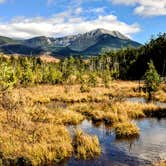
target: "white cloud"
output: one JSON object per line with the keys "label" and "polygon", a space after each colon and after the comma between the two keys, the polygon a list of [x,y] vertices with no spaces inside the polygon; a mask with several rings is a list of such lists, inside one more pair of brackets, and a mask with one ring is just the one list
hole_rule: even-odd
{"label": "white cloud", "polygon": [[81,7],[77,7],[79,8],[76,8],[74,12],[75,12],[76,15],[78,15],[82,13],[83,9]]}
{"label": "white cloud", "polygon": [[83,0],[47,0],[46,2],[48,6],[54,6],[59,8],[63,7],[61,8],[67,8],[76,7],[80,6],[83,2]]}
{"label": "white cloud", "polygon": [[132,36],[131,35],[140,31],[140,27],[137,23],[129,24],[126,23],[119,20],[118,19],[115,15],[110,14],[110,15],[99,16],[95,19],[94,20],[90,20],[85,17],[81,17],[79,14],[82,10],[81,8],[76,10],[72,11],[71,10],[57,14],[54,15],[49,18],[39,17],[31,18],[17,17],[6,23],[0,22],[0,35],[2,36],[6,36],[16,38],[30,38],[36,36],[51,36],[58,37],[62,36],[75,34],[79,33],[83,33],[94,29],[100,28],[104,28],[108,30],[116,30],[128,36]]}
{"label": "white cloud", "polygon": [[133,5],[139,0],[110,0],[113,2],[111,3],[118,4],[131,5]]}
{"label": "white cloud", "polygon": [[112,3],[117,4],[131,5],[135,5],[134,13],[142,16],[155,16],[166,15],[166,0],[111,0]]}
{"label": "white cloud", "polygon": [[97,8],[88,9],[84,12],[87,12],[92,13],[90,12],[95,13],[104,13],[105,12],[105,8],[107,7],[99,7]]}

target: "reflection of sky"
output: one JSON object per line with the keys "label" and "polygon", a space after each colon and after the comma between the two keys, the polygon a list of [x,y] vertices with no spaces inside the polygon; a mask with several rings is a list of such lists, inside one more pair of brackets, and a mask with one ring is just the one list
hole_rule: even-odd
{"label": "reflection of sky", "polygon": [[155,159],[155,158],[160,156],[160,152],[162,155],[166,154],[166,121],[164,120],[158,121],[155,119],[151,119],[147,120],[144,120],[142,123],[141,121],[137,123],[141,130],[141,133],[140,138],[138,142],[136,142],[131,151],[131,153],[135,153],[139,155],[140,153],[140,156],[146,158],[150,158]]}
{"label": "reflection of sky", "polygon": [[82,125],[77,126],[80,128],[91,135],[96,135],[99,137],[100,143],[102,147],[102,154],[98,160],[86,162],[85,161],[79,162],[75,160],[71,159],[68,163],[70,165],[92,165],[97,162],[98,164],[96,165],[110,165],[110,163],[112,163],[111,165],[124,165],[124,164],[133,166],[150,164],[148,161],[159,159],[159,157],[164,158],[166,158],[166,142],[165,144],[166,136],[166,120],[163,120],[165,119],[159,121],[155,119],[145,119],[140,121],[136,121],[137,125],[141,128],[141,133],[139,139],[131,140],[123,140],[115,141],[115,136],[110,127],[110,129],[106,131],[104,125],[100,125],[98,128],[93,126],[91,123],[85,120]]}
{"label": "reflection of sky", "polygon": [[[128,97],[130,98],[126,98],[126,102],[127,101],[135,103],[148,103],[148,100],[142,97]],[[158,106],[166,108],[166,103],[157,101],[154,101],[153,103]]]}

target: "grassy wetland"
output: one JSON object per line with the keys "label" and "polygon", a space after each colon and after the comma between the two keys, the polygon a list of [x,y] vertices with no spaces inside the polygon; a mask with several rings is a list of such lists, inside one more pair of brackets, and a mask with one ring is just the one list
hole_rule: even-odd
{"label": "grassy wetland", "polygon": [[[139,86],[138,82],[124,81],[111,81],[109,88],[105,88],[102,83],[93,88],[90,88],[89,92],[82,93],[80,90],[80,85],[40,85],[36,86],[15,88],[5,94],[1,94],[0,122],[0,134],[1,162],[5,165],[49,165],[58,163],[70,157],[87,160],[96,158],[102,154],[102,149],[97,136],[88,134],[78,128],[72,133],[70,133],[69,126],[76,126],[82,123],[85,119],[94,123],[100,122],[111,127],[114,131],[117,139],[125,138],[129,139],[135,137],[139,137],[141,131],[133,120],[149,117],[156,117],[161,118],[166,116],[166,108],[152,103],[134,103],[124,100],[129,97],[146,97],[145,93],[141,91],[139,92],[135,91]],[[162,83],[159,91],[161,96],[165,95],[162,89],[166,87]],[[157,92],[153,95],[157,99],[159,93]]]}

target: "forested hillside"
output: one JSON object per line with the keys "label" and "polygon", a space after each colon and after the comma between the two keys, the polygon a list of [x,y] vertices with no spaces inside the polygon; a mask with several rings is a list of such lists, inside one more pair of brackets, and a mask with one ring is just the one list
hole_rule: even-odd
{"label": "forested hillside", "polygon": [[110,69],[116,69],[117,72],[118,70],[118,77],[122,79],[141,79],[148,66],[147,63],[151,60],[153,61],[156,68],[158,72],[161,76],[165,76],[166,74],[166,35],[165,33],[163,34],[159,34],[157,38],[156,39],[152,38],[150,42],[139,48],[132,48],[122,49],[116,52],[108,52],[95,58],[93,58],[95,68],[100,70],[109,66]]}
{"label": "forested hillside", "polygon": [[163,35],[159,35],[157,39],[151,39],[150,43],[137,49],[132,48],[122,49],[116,52],[108,52],[103,54],[86,60],[80,57],[73,58],[75,57],[66,58],[57,63],[53,62],[47,62],[43,61],[39,58],[31,57],[22,57],[20,56],[16,57],[12,56],[8,58],[1,56],[0,59],[0,84],[2,88],[6,88],[12,86],[24,85],[39,84],[49,83],[53,84],[62,83],[84,83],[86,77],[93,82],[97,82],[97,78],[101,78],[105,82],[111,78],[120,79],[142,79],[147,67],[147,63],[152,60],[158,72],[162,76],[166,76],[166,34],[161,34]]}

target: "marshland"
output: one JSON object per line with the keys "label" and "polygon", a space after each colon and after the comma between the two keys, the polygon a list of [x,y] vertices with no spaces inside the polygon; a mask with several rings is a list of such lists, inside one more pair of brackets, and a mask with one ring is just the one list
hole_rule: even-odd
{"label": "marshland", "polygon": [[[59,85],[40,85],[36,86],[15,88],[2,95],[2,107],[0,112],[1,116],[0,122],[1,132],[0,134],[2,161],[5,165],[21,164],[32,165],[39,165],[63,163],[69,162],[69,165],[76,164],[85,164],[90,165],[100,160],[100,162],[104,161],[109,163],[109,159],[105,159],[104,154],[110,154],[111,163],[118,163],[123,162],[118,160],[118,155],[126,152],[117,150],[123,143],[126,150],[131,144],[131,150],[133,143],[133,153],[137,154],[140,149],[134,149],[142,141],[147,147],[154,148],[158,145],[160,147],[152,155],[153,158],[144,158],[136,156],[132,158],[130,153],[122,155],[126,162],[131,165],[140,163],[144,164],[156,162],[160,159],[159,153],[165,154],[164,144],[166,130],[164,128],[166,124],[164,117],[166,116],[166,107],[160,106],[152,102],[143,103],[127,101],[126,99],[141,96],[146,97],[145,92],[136,92],[133,90],[140,86],[138,82],[124,81],[110,81],[110,88],[105,88],[102,84],[92,88],[87,92],[82,93],[80,90],[81,85],[75,85],[67,86],[67,92],[65,86]],[[164,95],[165,84],[161,84],[160,89],[160,95]],[[144,151],[145,154],[150,152],[142,146],[139,151]],[[153,134],[158,134],[160,140],[155,143],[152,141],[157,141]],[[147,131],[151,134],[151,140],[148,141],[149,135],[145,135]],[[158,91],[153,95],[157,100]],[[116,153],[112,156],[113,150]],[[160,103],[164,103],[162,99]],[[159,132],[162,128],[162,133]],[[163,141],[161,146],[160,141]],[[133,161],[128,161],[128,158]],[[123,99],[121,95],[123,93]],[[156,133],[154,131],[155,127]]]}
{"label": "marshland", "polygon": [[[136,68],[139,63],[139,58],[142,57],[145,47],[137,49],[131,48],[117,52],[107,52],[103,55],[86,59],[75,57],[70,57],[62,60],[49,62],[41,59],[40,57],[32,57],[10,56],[1,55],[0,60],[0,85],[1,89],[0,96],[0,165],[32,165],[36,166],[41,165],[135,165],[164,165],[166,158],[166,146],[165,142],[166,138],[166,86],[165,79],[161,73],[160,67],[155,58],[151,57],[147,61],[144,66],[145,70],[141,69],[137,74]],[[149,47],[148,55],[153,50],[153,47]],[[142,53],[138,56],[141,49]]]}

